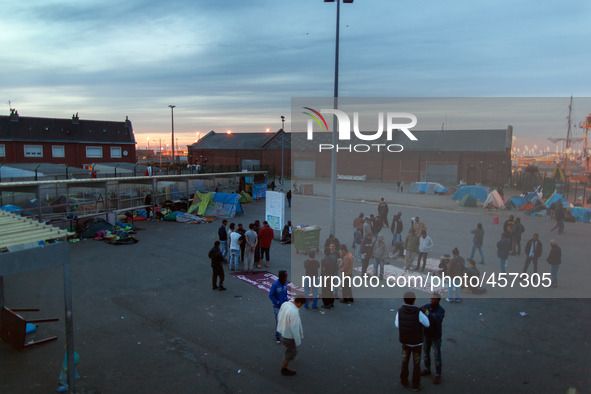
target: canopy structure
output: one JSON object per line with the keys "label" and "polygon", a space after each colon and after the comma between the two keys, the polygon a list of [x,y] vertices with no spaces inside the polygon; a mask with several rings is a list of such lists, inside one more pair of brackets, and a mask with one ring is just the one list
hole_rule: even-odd
{"label": "canopy structure", "polygon": [[453,194],[452,199],[455,200],[459,200],[467,194],[470,194],[478,200],[480,201],[484,201],[487,199],[489,188],[484,186],[462,186]]}

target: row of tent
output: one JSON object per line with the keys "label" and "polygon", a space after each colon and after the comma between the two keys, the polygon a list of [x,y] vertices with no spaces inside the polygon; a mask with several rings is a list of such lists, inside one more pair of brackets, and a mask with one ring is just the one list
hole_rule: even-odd
{"label": "row of tent", "polygon": [[448,188],[447,188],[440,184],[435,182],[413,182],[410,189],[409,193],[414,194],[428,194],[432,195],[434,194],[438,194],[442,195],[448,193]]}
{"label": "row of tent", "polygon": [[[3,205],[0,209],[11,212],[20,212],[22,216],[37,216],[40,208],[41,210],[41,214],[62,213],[67,212],[68,198],[64,195],[62,195],[49,204],[41,200],[33,199],[28,201],[20,207],[13,205]],[[76,199],[70,197],[69,202],[69,206],[76,206],[78,203]]]}

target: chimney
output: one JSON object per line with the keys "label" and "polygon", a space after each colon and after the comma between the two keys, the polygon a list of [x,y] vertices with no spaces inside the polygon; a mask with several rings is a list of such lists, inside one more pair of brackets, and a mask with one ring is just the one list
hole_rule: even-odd
{"label": "chimney", "polygon": [[11,111],[10,116],[11,122],[18,122],[19,120],[19,116],[18,111],[14,110],[16,109],[11,108],[10,111]]}
{"label": "chimney", "polygon": [[79,117],[77,112],[76,114],[72,116],[72,124],[79,124]]}

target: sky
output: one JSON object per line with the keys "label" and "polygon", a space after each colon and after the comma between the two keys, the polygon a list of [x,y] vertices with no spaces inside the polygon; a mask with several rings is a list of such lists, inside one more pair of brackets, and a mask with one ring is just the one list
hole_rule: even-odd
{"label": "sky", "polygon": [[[0,114],[9,114],[9,107],[16,108],[21,116],[68,118],[78,112],[81,119],[123,121],[127,115],[132,122],[139,149],[159,139],[170,142],[171,105],[175,105],[174,112],[175,137],[183,147],[211,130],[218,132],[274,132],[281,128],[281,116],[286,116],[285,131],[290,131],[291,97],[332,97],[334,86],[336,4],[315,0],[260,0],[82,1],[31,0],[16,2],[0,1],[4,11],[0,14],[0,65]],[[573,123],[578,125],[591,110],[591,50],[589,42],[591,35],[591,2],[580,1],[513,1],[477,2],[450,0],[444,2],[424,1],[355,0],[353,4],[341,4],[339,97],[553,97],[555,105],[522,117],[542,113],[549,120],[533,128],[515,127],[516,144],[547,143],[547,137],[565,137],[570,96],[574,96]],[[426,127],[464,128],[469,127],[458,114],[442,112],[441,118]],[[505,128],[513,119],[500,114],[481,128]],[[575,129],[575,136],[582,136],[581,129]]]}

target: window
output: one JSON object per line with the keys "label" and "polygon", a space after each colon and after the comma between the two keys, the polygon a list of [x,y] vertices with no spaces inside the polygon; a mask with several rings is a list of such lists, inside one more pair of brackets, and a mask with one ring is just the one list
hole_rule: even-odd
{"label": "window", "polygon": [[55,157],[61,158],[65,157],[65,150],[64,146],[52,146],[52,156]]}
{"label": "window", "polygon": [[86,157],[89,158],[102,158],[102,147],[98,147],[88,146],[86,148]]}
{"label": "window", "polygon": [[1,144],[3,145],[0,145],[0,157],[5,157],[5,145]]}
{"label": "window", "polygon": [[24,145],[24,156],[27,157],[43,157],[43,146],[41,145]]}
{"label": "window", "polygon": [[111,158],[121,158],[121,147],[111,147],[110,150],[110,154]]}

